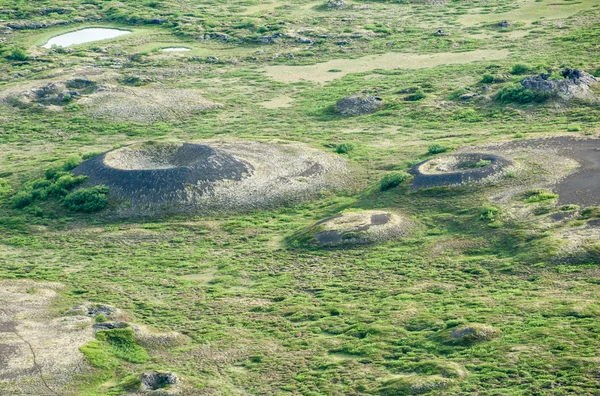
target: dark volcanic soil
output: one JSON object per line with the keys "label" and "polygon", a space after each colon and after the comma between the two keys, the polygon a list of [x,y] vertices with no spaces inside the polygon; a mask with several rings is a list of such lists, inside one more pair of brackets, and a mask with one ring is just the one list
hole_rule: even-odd
{"label": "dark volcanic soil", "polygon": [[97,185],[107,185],[110,189],[110,196],[115,199],[129,201],[133,206],[142,205],[175,205],[187,202],[189,191],[185,189],[189,186],[195,186],[193,194],[203,194],[211,190],[211,183],[223,180],[240,180],[251,172],[251,166],[239,160],[228,154],[205,145],[184,143],[168,158],[168,162],[172,167],[152,169],[140,167],[133,162],[130,169],[119,168],[108,165],[105,159],[114,152],[106,153],[84,162],[72,171],[76,175],[85,175],[90,177],[84,186]]}
{"label": "dark volcanic soil", "polygon": [[559,195],[558,205],[572,204],[576,204],[583,207],[600,205],[600,139],[596,138],[592,139],[579,139],[567,136],[560,136],[551,138],[526,140],[511,142],[501,146],[503,149],[533,146],[537,148],[546,148],[549,150],[557,150],[559,154],[576,160],[581,166],[574,174],[570,175],[560,182],[550,188]]}
{"label": "dark volcanic soil", "polygon": [[415,176],[411,183],[411,190],[418,190],[424,188],[459,185],[477,182],[491,176],[499,173],[504,169],[511,164],[511,161],[497,155],[481,153],[464,153],[462,154],[455,154],[449,156],[457,158],[459,163],[475,163],[481,160],[490,161],[490,164],[482,167],[467,169],[458,169],[446,172],[433,174],[425,173],[421,172],[420,167],[427,162],[436,160],[435,158],[427,160],[413,166],[408,172]]}

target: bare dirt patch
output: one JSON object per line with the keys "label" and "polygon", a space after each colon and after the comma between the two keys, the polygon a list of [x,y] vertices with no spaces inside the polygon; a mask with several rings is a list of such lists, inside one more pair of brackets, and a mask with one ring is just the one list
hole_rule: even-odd
{"label": "bare dirt patch", "polygon": [[[598,3],[594,0],[582,0],[575,2],[569,2],[557,0],[522,0],[519,8],[503,13],[479,13],[472,12],[462,15],[458,18],[459,23],[465,26],[474,26],[480,23],[508,20],[509,21],[517,21],[529,23],[542,19],[548,20],[566,18],[585,10],[590,9]],[[478,10],[483,12],[483,9]]]}
{"label": "bare dirt patch", "polygon": [[201,97],[197,90],[188,89],[130,88],[108,87],[92,95],[81,99],[79,103],[85,106],[85,111],[92,116],[100,118],[116,118],[136,122],[144,122],[164,121],[176,119],[223,107],[222,105],[210,101]]}
{"label": "bare dirt patch", "polygon": [[86,186],[103,184],[110,187],[110,197],[119,207],[118,212],[125,215],[148,214],[167,211],[211,211],[256,209],[301,201],[312,197],[324,190],[345,188],[352,183],[346,160],[338,156],[318,151],[297,143],[265,142],[213,141],[200,144],[186,143],[145,143],[114,150],[86,161],[72,171],[76,174],[89,176]]}
{"label": "bare dirt patch", "polygon": [[[478,61],[505,59],[508,55],[508,50],[476,50],[476,51],[457,53],[442,53],[423,55],[400,53],[388,53],[380,55],[371,55],[355,59],[337,59],[313,65],[301,66],[269,66],[265,68],[268,76],[276,80],[289,83],[303,81],[309,81],[322,83],[341,78],[348,74],[353,73],[365,72],[378,69],[389,70],[402,68],[407,69],[414,69],[429,68],[447,64],[463,64]],[[329,70],[341,70],[333,73]]]}
{"label": "bare dirt patch", "polygon": [[50,311],[51,305],[58,296],[57,291],[64,287],[57,283],[38,283],[31,281],[0,281],[0,367],[0,388],[5,395],[66,395],[64,388],[74,375],[86,372],[89,367],[83,355],[78,348],[93,339],[90,318],[82,316],[54,317]]}
{"label": "bare dirt patch", "polygon": [[272,99],[268,101],[262,102],[261,105],[265,108],[270,109],[274,109],[291,107],[292,101],[293,103],[293,98],[283,95],[285,96],[279,96]]}

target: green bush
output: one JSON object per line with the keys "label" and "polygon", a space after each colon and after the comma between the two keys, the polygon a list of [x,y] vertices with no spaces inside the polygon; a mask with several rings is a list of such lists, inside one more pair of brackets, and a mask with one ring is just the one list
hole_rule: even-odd
{"label": "green bush", "polygon": [[405,97],[404,100],[409,101],[417,101],[422,99],[426,97],[426,96],[425,92],[421,89],[419,89],[414,92],[414,93],[410,95]]}
{"label": "green bush", "polygon": [[385,191],[389,189],[397,187],[405,181],[410,178],[409,174],[405,172],[394,172],[384,176],[380,181],[379,186],[380,191]]}
{"label": "green bush", "polygon": [[107,195],[110,189],[106,186],[95,186],[88,188],[82,188],[67,195],[63,201],[63,205],[69,210],[75,212],[82,212],[91,213],[99,211],[105,208],[108,204]]}
{"label": "green bush", "polygon": [[11,202],[11,206],[16,209],[21,209],[28,206],[32,204],[34,200],[34,197],[31,192],[21,191],[20,190],[17,194],[12,197]]}
{"label": "green bush", "polygon": [[428,154],[433,155],[443,153],[447,151],[449,149],[437,143],[432,143],[428,148]]}
{"label": "green bush", "polygon": [[337,144],[335,151],[339,154],[345,154],[353,150],[354,150],[355,146],[351,143],[343,143],[338,145]]}
{"label": "green bush", "polygon": [[547,190],[541,189],[534,189],[524,193],[525,202],[530,203],[535,203],[558,198],[558,195],[551,192]]}
{"label": "green bush", "polygon": [[11,191],[12,190],[7,180],[0,178],[0,197],[3,197],[9,194]]}
{"label": "green bush", "polygon": [[551,94],[547,92],[537,92],[527,89],[520,84],[513,84],[508,86],[504,87],[496,94],[495,98],[498,102],[505,103],[514,102],[522,104],[533,103],[540,103],[545,101],[550,98]]}
{"label": "green bush", "polygon": [[489,74],[484,74],[482,78],[481,83],[485,84],[489,84],[494,83],[495,79],[493,75]]}
{"label": "green bush", "polygon": [[24,49],[20,48],[13,48],[4,56],[8,59],[14,61],[24,61],[28,60],[28,56],[26,51]]}
{"label": "green bush", "polygon": [[51,196],[56,197],[62,197],[67,195],[70,190],[87,180],[87,176],[75,176],[69,173],[60,176],[53,184],[40,191],[43,195],[41,197]]}
{"label": "green bush", "polygon": [[529,73],[532,69],[531,66],[524,64],[519,63],[512,66],[510,73],[514,75],[520,75]]}
{"label": "green bush", "polygon": [[490,222],[494,222],[499,212],[499,209],[495,207],[491,206],[483,206],[481,210],[480,219],[486,221]]}

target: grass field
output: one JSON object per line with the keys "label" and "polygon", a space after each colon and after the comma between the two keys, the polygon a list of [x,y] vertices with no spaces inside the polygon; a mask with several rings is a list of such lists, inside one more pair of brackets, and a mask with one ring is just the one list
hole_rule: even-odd
{"label": "grass field", "polygon": [[[0,92],[22,97],[34,87],[83,75],[126,91],[160,94],[176,87],[224,107],[187,116],[133,122],[119,117],[99,118],[78,98],[63,106],[18,106],[6,98],[0,106],[0,285],[34,280],[42,291],[47,281],[64,284],[40,321],[67,316],[73,306],[86,302],[111,305],[123,311],[124,320],[158,334],[178,333],[184,341],[168,345],[144,344],[126,331],[102,333],[82,348],[88,366],[51,391],[61,395],[135,395],[143,371],[175,372],[181,379],[178,389],[183,395],[588,395],[599,394],[598,364],[600,299],[598,227],[599,209],[563,208],[549,191],[538,191],[502,202],[492,200],[506,189],[545,175],[546,169],[531,168],[492,185],[410,190],[409,181],[381,192],[380,180],[425,160],[470,146],[558,135],[587,138],[600,136],[600,105],[596,102],[550,100],[527,103],[497,101],[496,94],[532,75],[576,67],[600,77],[600,8],[593,0],[565,1],[349,1],[345,8],[329,9],[325,1],[259,2],[164,0],[138,2],[108,2],[69,0],[28,2],[0,0]],[[166,214],[153,217],[114,218],[106,213],[73,213],[56,199],[38,200],[21,210],[12,204],[18,191],[63,162],[145,140],[198,142],[233,139],[294,141],[345,159],[356,169],[353,189],[329,191],[295,205],[243,212]],[[405,216],[416,228],[402,239],[345,248],[322,248],[305,244],[300,236],[317,222],[345,211],[391,211]],[[92,25],[132,30],[130,35],[60,50],[39,48],[52,36]],[[376,113],[344,118],[333,111],[338,99],[361,92],[382,98],[385,106]],[[0,356],[0,388],[18,394],[19,384],[4,382]],[[161,53],[164,47],[189,47],[189,53]],[[25,23],[58,22],[65,24],[33,29]],[[469,325],[474,338],[456,338]],[[566,161],[552,169],[571,171]],[[548,217],[565,215],[565,220],[551,222]],[[439,28],[450,35],[435,36]]]}

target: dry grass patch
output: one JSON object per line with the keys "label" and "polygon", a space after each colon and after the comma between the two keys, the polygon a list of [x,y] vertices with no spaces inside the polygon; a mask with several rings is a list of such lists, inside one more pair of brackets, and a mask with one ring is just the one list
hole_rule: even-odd
{"label": "dry grass patch", "polygon": [[52,314],[51,307],[63,285],[56,283],[39,283],[31,281],[0,281],[0,389],[8,395],[31,394],[37,395],[72,394],[64,390],[73,376],[85,372],[90,369],[83,355],[78,348],[92,340],[91,318],[83,316],[56,317]]}

